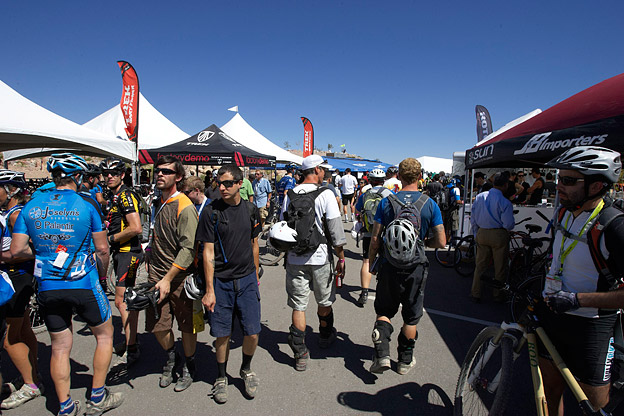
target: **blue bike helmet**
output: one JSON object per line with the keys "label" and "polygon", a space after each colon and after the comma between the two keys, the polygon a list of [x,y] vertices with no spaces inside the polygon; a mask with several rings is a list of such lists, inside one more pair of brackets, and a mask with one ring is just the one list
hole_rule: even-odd
{"label": "blue bike helmet", "polygon": [[62,172],[61,177],[65,177],[77,173],[88,171],[88,163],[82,158],[72,153],[58,153],[56,154],[52,154],[47,163],[47,171],[52,172],[55,170],[59,170]]}

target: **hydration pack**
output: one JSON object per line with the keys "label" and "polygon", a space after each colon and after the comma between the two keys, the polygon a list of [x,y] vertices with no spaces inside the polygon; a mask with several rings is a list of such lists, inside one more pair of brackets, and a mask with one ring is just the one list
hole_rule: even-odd
{"label": "hydration pack", "polygon": [[366,192],[363,197],[363,201],[362,216],[364,227],[367,232],[371,232],[373,227],[374,219],[378,206],[381,201],[390,191],[386,188],[381,188],[376,190],[371,189]]}
{"label": "hydration pack", "polygon": [[315,220],[316,213],[315,208],[315,199],[323,192],[329,188],[324,187],[320,187],[313,191],[306,193],[297,193],[292,190],[288,190],[289,203],[284,216],[288,226],[296,231],[297,235],[296,239],[297,243],[293,250],[297,254],[301,254],[313,252],[322,244],[327,243],[327,240],[316,225]]}
{"label": "hydration pack", "polygon": [[424,241],[420,238],[421,220],[421,212],[423,207],[429,198],[422,193],[416,201],[406,203],[402,202],[396,195],[392,194],[387,197],[392,206],[395,216],[394,220],[387,225],[384,234],[384,257],[394,266],[401,269],[412,269],[420,264],[427,263],[427,259],[425,254]]}

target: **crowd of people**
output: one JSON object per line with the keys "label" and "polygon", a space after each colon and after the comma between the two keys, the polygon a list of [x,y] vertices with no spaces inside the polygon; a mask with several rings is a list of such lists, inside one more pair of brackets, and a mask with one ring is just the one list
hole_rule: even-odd
{"label": "crowd of people", "polygon": [[[458,210],[466,198],[463,177],[448,178],[443,172],[424,177],[421,164],[411,157],[385,171],[377,168],[357,178],[350,170],[336,171],[319,155],[306,156],[300,169],[289,168],[274,188],[259,170],[249,179],[239,167],[230,164],[208,173],[205,181],[195,176],[186,177],[184,165],[175,157],[163,156],[154,164],[154,185],[158,194],[153,207],[144,208],[145,201],[126,183],[127,165],[118,158],[106,158],[96,167],[73,153],[53,154],[47,166],[53,181],[30,196],[24,193],[25,177],[19,172],[0,169],[0,227],[2,231],[2,283],[11,282],[14,294],[3,300],[0,315],[6,324],[4,347],[21,376],[20,382],[7,383],[12,392],[0,406],[9,410],[44,394],[37,358],[37,343],[26,314],[31,297],[35,292],[51,339],[50,373],[59,402],[59,415],[77,415],[82,405],[70,395],[71,374],[69,360],[73,340],[72,319],[74,312],[86,322],[95,338],[92,386],[85,414],[100,414],[121,405],[125,396],[104,386],[113,355],[112,310],[104,288],[110,260],[116,280],[114,302],[121,318],[124,341],[117,349],[121,366],[130,367],[142,358],[137,338],[139,310],[145,310],[145,332],[152,333],[166,355],[158,385],[163,388],[173,385],[176,392],[187,390],[195,380],[197,335],[205,319],[195,320],[199,303],[215,341],[217,375],[211,395],[220,405],[228,401],[227,367],[234,317],[239,319],[243,333],[241,376],[246,397],[255,398],[260,380],[251,365],[261,331],[261,315],[258,238],[276,192],[279,220],[269,229],[270,244],[286,253],[285,266],[287,304],[292,311],[288,337],[296,371],[306,371],[310,357],[306,341],[306,310],[312,293],[317,305],[319,348],[330,348],[336,339],[333,305],[345,271],[345,222],[356,222],[356,234],[363,241],[358,307],[367,304],[373,275],[377,278],[371,339],[375,352],[369,371],[380,374],[390,369],[390,340],[394,331],[393,320],[400,311],[402,321],[398,335],[398,374],[407,374],[416,363],[413,351],[417,340],[429,267],[425,248],[443,248],[458,225]],[[618,310],[624,303],[622,256],[611,256],[624,241],[624,215],[613,214],[616,205],[607,195],[621,173],[620,154],[607,149],[581,146],[568,151],[546,165],[559,171],[557,190],[562,204],[556,214],[553,261],[544,286],[546,328],[593,404],[602,406],[608,398],[611,341]],[[477,262],[471,296],[477,303],[481,297],[480,275],[490,260],[494,261],[497,279],[504,279],[510,230],[514,227],[512,201],[522,196],[532,205],[554,191],[540,169],[533,168],[533,185],[524,187],[523,172],[501,172],[488,179],[478,172],[474,175],[477,196],[473,202],[471,221],[477,244]],[[562,413],[563,382],[549,356],[539,357],[551,413]],[[137,285],[138,265],[147,264],[147,284]],[[174,321],[182,335],[182,355],[175,346]],[[599,234],[588,236],[597,222],[601,226]],[[578,333],[572,348],[567,335]],[[597,251],[604,267],[595,267]],[[611,215],[607,224],[602,212]]]}

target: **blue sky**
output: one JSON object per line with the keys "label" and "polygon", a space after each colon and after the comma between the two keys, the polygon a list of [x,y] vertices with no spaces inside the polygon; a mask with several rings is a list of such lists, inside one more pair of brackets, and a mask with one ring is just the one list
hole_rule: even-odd
{"label": "blue sky", "polygon": [[621,23],[624,1],[423,2],[335,1],[290,1],[104,2],[78,1],[4,1],[0,6],[0,43],[4,58],[0,79],[29,99],[75,122],[84,123],[113,106],[121,97],[121,77],[115,61],[123,59],[132,63],[139,75],[141,91],[158,110],[190,135],[213,123],[222,126],[234,114],[226,109],[237,104],[244,119],[278,145],[302,146],[303,128],[299,116],[307,116],[315,127],[315,145],[320,148],[345,144],[349,152],[395,164],[407,156],[451,157],[453,152],[467,149],[476,142],[475,104],[487,106],[495,129],[536,108],[545,109],[577,92],[624,71],[624,27]]}

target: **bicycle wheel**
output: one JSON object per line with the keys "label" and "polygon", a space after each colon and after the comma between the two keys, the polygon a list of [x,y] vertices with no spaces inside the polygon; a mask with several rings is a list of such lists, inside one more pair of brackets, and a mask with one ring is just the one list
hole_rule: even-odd
{"label": "bicycle wheel", "polygon": [[528,278],[511,289],[512,293],[510,303],[510,312],[512,321],[516,323],[529,304],[529,299],[541,298],[542,297],[541,293],[544,285],[544,277],[540,275],[536,275]]}
{"label": "bicycle wheel", "polygon": [[108,293],[115,295],[116,291],[116,274],[115,274],[113,262],[111,257],[109,264],[109,267],[107,271],[106,280]]}
{"label": "bicycle wheel", "polygon": [[513,253],[509,266],[508,274],[507,278],[507,282],[510,287],[517,287],[525,278],[527,274],[527,271],[525,267],[527,252],[527,250],[523,248],[520,248]]}
{"label": "bicycle wheel", "polygon": [[29,317],[32,329],[35,334],[37,334],[45,331],[46,329],[45,323],[41,312],[40,307],[37,301],[36,294],[33,294],[30,299],[29,304]]}
{"label": "bicycle wheel", "polygon": [[269,229],[265,229],[265,230],[261,232],[258,238],[259,250],[259,260],[260,264],[268,266],[276,265],[280,260],[284,257],[285,253],[277,250],[270,244],[269,237]]}
{"label": "bicycle wheel", "polygon": [[473,235],[467,235],[459,241],[455,250],[456,254],[455,259],[456,260],[455,269],[459,274],[466,277],[473,276],[476,264],[476,244]]}
{"label": "bicycle wheel", "polygon": [[457,384],[454,401],[454,416],[467,415],[473,416],[480,415],[503,415],[510,395],[513,359],[512,340],[503,336],[497,346],[490,342],[500,331],[499,327],[492,326],[486,328],[479,333],[473,342],[463,362]]}
{"label": "bicycle wheel", "polygon": [[438,248],[435,249],[435,258],[438,263],[442,266],[448,268],[454,267],[456,263],[456,253],[455,255],[456,247],[455,243],[452,239],[447,248],[442,249]]}

